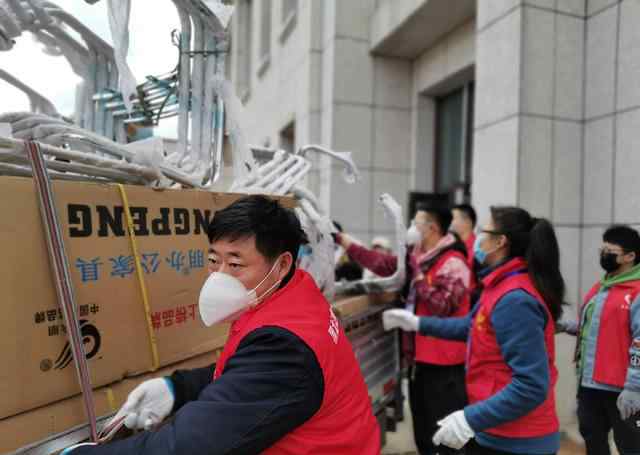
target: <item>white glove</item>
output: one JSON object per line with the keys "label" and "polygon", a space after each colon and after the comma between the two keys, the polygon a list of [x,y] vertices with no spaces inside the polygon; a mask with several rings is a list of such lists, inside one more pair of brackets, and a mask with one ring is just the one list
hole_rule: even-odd
{"label": "white glove", "polygon": [[167,378],[156,378],[144,382],[139,385],[129,394],[126,402],[114,417],[110,423],[115,421],[125,415],[125,426],[131,429],[141,429],[148,430],[163,421],[170,413],[173,407],[175,400],[172,382]]}
{"label": "white glove", "polygon": [[397,202],[391,195],[387,193],[383,193],[379,198],[379,200],[383,206],[385,215],[385,217],[391,218],[393,220],[402,219],[402,208]]}
{"label": "white glove", "polygon": [[437,423],[441,427],[435,434],[433,438],[433,442],[436,446],[441,444],[457,450],[459,450],[467,444],[469,440],[473,438],[476,435],[469,425],[465,417],[463,409],[449,415]]}
{"label": "white glove", "polygon": [[388,331],[393,329],[398,328],[408,332],[417,332],[419,325],[419,318],[410,311],[399,309],[391,309],[383,312],[382,317],[384,329]]}
{"label": "white glove", "polygon": [[561,320],[556,323],[556,333],[565,333],[570,335],[577,336],[578,330],[578,325],[577,321],[569,320]]}
{"label": "white glove", "polygon": [[622,420],[626,420],[636,413],[640,411],[640,392],[637,392],[626,389],[624,389],[618,397],[617,402],[617,407],[619,411]]}

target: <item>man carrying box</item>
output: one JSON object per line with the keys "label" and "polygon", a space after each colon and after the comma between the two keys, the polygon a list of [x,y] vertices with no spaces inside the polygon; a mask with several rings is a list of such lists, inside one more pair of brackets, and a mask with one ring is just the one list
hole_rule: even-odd
{"label": "man carrying box", "polygon": [[[207,326],[225,320],[233,320],[228,340],[216,365],[208,368],[176,372],[170,377],[146,381],[132,391],[116,418],[124,418],[128,428],[149,430],[129,438],[104,445],[84,445],[68,448],[62,453],[76,455],[133,455],[259,453],[298,454],[315,453],[376,455],[380,453],[380,433],[372,411],[365,383],[350,344],[330,306],[308,273],[294,268],[298,249],[307,240],[296,215],[276,202],[261,196],[248,196],[216,213],[209,228],[211,274],[200,295],[200,313]],[[157,425],[170,415],[174,418],[162,426]]]}

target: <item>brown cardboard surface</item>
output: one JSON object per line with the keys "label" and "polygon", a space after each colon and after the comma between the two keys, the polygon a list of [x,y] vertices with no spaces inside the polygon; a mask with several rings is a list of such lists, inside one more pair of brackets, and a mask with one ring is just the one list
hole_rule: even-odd
{"label": "brown cardboard surface", "polygon": [[[13,451],[80,425],[86,423],[82,397],[78,395],[51,404],[0,420],[0,453]],[[197,356],[154,372],[121,381],[98,389],[94,390],[95,407],[97,416],[104,416],[114,412],[125,402],[128,395],[139,383],[152,378],[169,375],[177,369],[191,369],[209,365],[217,359],[220,351],[214,351]],[[110,394],[113,401],[109,399]]]}
{"label": "brown cardboard surface", "polygon": [[[0,419],[74,395],[80,391],[53,285],[52,274],[33,180],[25,178],[0,177],[0,248],[4,259],[0,264],[1,309],[0,330]],[[123,203],[117,185],[54,181],[53,189],[64,238],[93,386],[97,387],[151,370],[152,357],[139,284],[135,271],[130,240],[126,233]],[[142,262],[161,367],[222,346],[226,338],[227,325],[205,328],[200,319],[197,306],[198,293],[206,277],[207,257],[206,226],[216,209],[225,207],[242,195],[191,190],[155,190],[147,187],[125,186]],[[285,205],[292,206],[294,201],[284,198]]]}
{"label": "brown cardboard surface", "polygon": [[337,316],[341,318],[345,318],[361,312],[374,305],[382,305],[392,303],[397,297],[397,293],[389,292],[384,293],[362,295],[352,297],[342,298],[336,301],[332,304],[334,310]]}

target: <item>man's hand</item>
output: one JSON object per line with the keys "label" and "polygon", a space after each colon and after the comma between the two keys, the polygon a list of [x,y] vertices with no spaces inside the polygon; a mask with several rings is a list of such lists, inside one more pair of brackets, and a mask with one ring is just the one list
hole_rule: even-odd
{"label": "man's hand", "polygon": [[388,331],[397,328],[401,329],[408,332],[417,332],[419,325],[419,318],[409,311],[400,309],[391,309],[383,312],[382,317],[384,329]]}
{"label": "man's hand", "polygon": [[170,413],[173,407],[175,400],[173,389],[173,385],[169,378],[156,378],[144,382],[137,386],[129,395],[125,403],[112,420],[112,422],[125,415],[125,426],[131,429],[143,429],[148,430],[163,421]]}
{"label": "man's hand", "polygon": [[620,394],[617,400],[617,405],[620,415],[623,420],[627,420],[629,418],[633,415],[640,411],[640,392],[632,391],[625,388]]}
{"label": "man's hand", "polygon": [[341,246],[346,250],[348,249],[351,244],[355,243],[355,241],[352,237],[347,234],[341,233],[335,233],[334,235],[333,233],[335,243]]}
{"label": "man's hand", "polygon": [[571,335],[576,336],[578,332],[578,324],[576,321],[568,320],[561,320],[556,323],[556,333],[565,333]]}
{"label": "man's hand", "polygon": [[441,427],[435,434],[433,438],[433,443],[437,446],[441,444],[454,449],[459,450],[466,445],[469,440],[473,438],[475,434],[469,425],[462,409],[449,415],[437,423]]}

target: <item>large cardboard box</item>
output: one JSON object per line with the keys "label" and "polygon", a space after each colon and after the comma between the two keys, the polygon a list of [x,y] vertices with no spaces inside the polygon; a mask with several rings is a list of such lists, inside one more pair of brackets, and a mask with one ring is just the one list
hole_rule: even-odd
{"label": "large cardboard box", "polygon": [[371,307],[381,305],[387,305],[392,303],[397,300],[398,294],[394,292],[383,292],[385,293],[368,294],[356,296],[338,298],[332,305],[334,311],[339,318],[345,319],[365,311]]}
{"label": "large cardboard box", "polygon": [[[0,419],[77,394],[80,390],[53,284],[50,262],[33,181],[26,178],[0,177],[0,250],[4,256],[0,266],[1,309],[0,330]],[[98,387],[152,369],[150,344],[139,282],[136,276],[130,239],[126,232],[122,197],[116,185],[55,181],[53,187],[58,213],[62,226],[93,386]],[[215,211],[228,205],[241,195],[190,190],[158,190],[128,185],[126,189],[150,302],[153,325],[161,367],[222,346],[226,338],[227,327],[223,325],[207,328],[201,322],[197,306],[198,293],[206,277],[207,257],[206,228]]]}
{"label": "large cardboard box", "polygon": [[[43,440],[53,435],[61,433],[86,423],[86,419],[82,397],[78,395],[51,404],[0,420],[0,453],[10,452]],[[118,382],[95,390],[94,395],[96,415],[99,417],[108,415],[114,412],[124,404],[129,393],[140,383],[151,378],[166,376],[178,369],[189,369],[207,366],[215,362],[219,355],[220,350],[206,353],[148,374],[122,380]]]}

